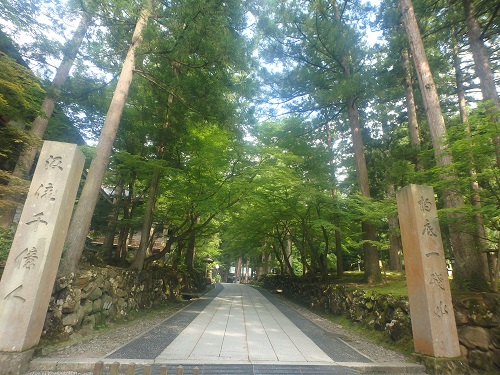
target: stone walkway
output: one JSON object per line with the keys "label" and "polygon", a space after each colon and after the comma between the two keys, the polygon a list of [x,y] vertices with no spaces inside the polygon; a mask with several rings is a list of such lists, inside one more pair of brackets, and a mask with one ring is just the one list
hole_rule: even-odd
{"label": "stone walkway", "polygon": [[175,373],[176,366],[183,365],[186,374],[191,374],[195,365],[200,369],[200,374],[316,374],[403,373],[424,374],[422,366],[405,362],[378,362],[347,343],[339,336],[325,330],[272,295],[242,284],[219,284],[217,288],[147,332],[101,358],[39,358],[31,362],[31,371],[85,371],[89,371],[98,359],[108,364],[118,362],[122,364],[133,363],[152,366],[153,374],[159,373],[160,365],[167,365],[170,373]]}

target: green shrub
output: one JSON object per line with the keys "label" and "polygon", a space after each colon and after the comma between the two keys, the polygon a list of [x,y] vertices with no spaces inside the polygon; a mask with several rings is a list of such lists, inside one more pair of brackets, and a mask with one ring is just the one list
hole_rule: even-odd
{"label": "green shrub", "polygon": [[13,241],[14,236],[14,232],[9,228],[0,228],[0,262],[6,261]]}

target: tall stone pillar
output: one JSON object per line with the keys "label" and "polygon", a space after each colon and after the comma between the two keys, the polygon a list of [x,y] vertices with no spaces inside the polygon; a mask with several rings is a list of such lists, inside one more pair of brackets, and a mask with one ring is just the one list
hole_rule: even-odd
{"label": "tall stone pillar", "polygon": [[402,240],[408,290],[415,352],[437,357],[444,357],[451,358],[461,356],[445,260],[433,189],[427,186],[410,185],[397,192],[397,201]]}
{"label": "tall stone pillar", "polygon": [[39,341],[58,268],[76,196],[85,159],[83,153],[73,144],[46,141],[43,146],[14,239],[0,284],[0,352],[20,352],[35,346]]}

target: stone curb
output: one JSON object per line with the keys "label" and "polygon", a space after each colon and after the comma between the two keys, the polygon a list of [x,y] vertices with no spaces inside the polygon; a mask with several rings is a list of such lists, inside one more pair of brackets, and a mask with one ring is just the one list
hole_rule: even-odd
{"label": "stone curb", "polygon": [[[42,358],[31,361],[29,368],[29,372],[44,371],[64,371],[87,372],[92,372],[97,361],[102,361],[106,366],[118,361],[114,359],[84,358],[77,359]],[[360,371],[364,373],[370,372],[392,374],[425,374],[425,366],[417,364],[396,362],[380,363],[344,362],[337,362],[336,365],[353,369]],[[203,365],[192,361],[178,361],[174,363],[170,361],[160,361],[140,359],[118,359],[124,368],[130,363],[134,363],[139,366],[144,365],[160,365],[164,364],[173,365],[185,365],[187,364],[201,366]],[[259,362],[251,363],[245,363],[234,361],[228,361],[225,365],[252,364],[256,365],[263,364],[272,365],[278,367],[281,365],[293,365],[293,363],[284,363],[276,364],[276,362],[270,363]],[[311,363],[309,365],[319,366],[320,365],[331,366],[331,364]],[[308,364],[301,363],[300,366],[308,366]],[[204,365],[210,365],[208,362]]]}

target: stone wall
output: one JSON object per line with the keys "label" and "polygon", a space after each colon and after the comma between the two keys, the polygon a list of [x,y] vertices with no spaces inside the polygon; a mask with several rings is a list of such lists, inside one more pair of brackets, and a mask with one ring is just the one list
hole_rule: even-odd
{"label": "stone wall", "polygon": [[133,310],[147,309],[166,302],[170,299],[179,299],[182,291],[192,291],[196,290],[195,283],[191,277],[162,268],[157,268],[140,272],[111,267],[101,268],[93,267],[79,273],[75,278],[67,277],[58,278],[55,283],[44,326],[42,337],[47,338],[64,338],[76,333],[83,334],[93,330],[96,326],[105,324],[109,320],[119,320],[125,318]]}
{"label": "stone wall", "polygon": [[[260,279],[264,287],[272,291],[278,291],[290,299],[321,311],[343,316],[364,326],[381,332],[394,342],[401,342],[401,340],[412,340],[411,324],[408,299],[404,297],[397,297],[365,291],[342,285],[328,284],[305,278],[282,277],[273,275],[268,275]],[[462,355],[466,358],[470,368],[483,373],[487,371],[493,373],[500,371],[500,294],[485,293],[465,296],[454,296],[453,301]]]}

